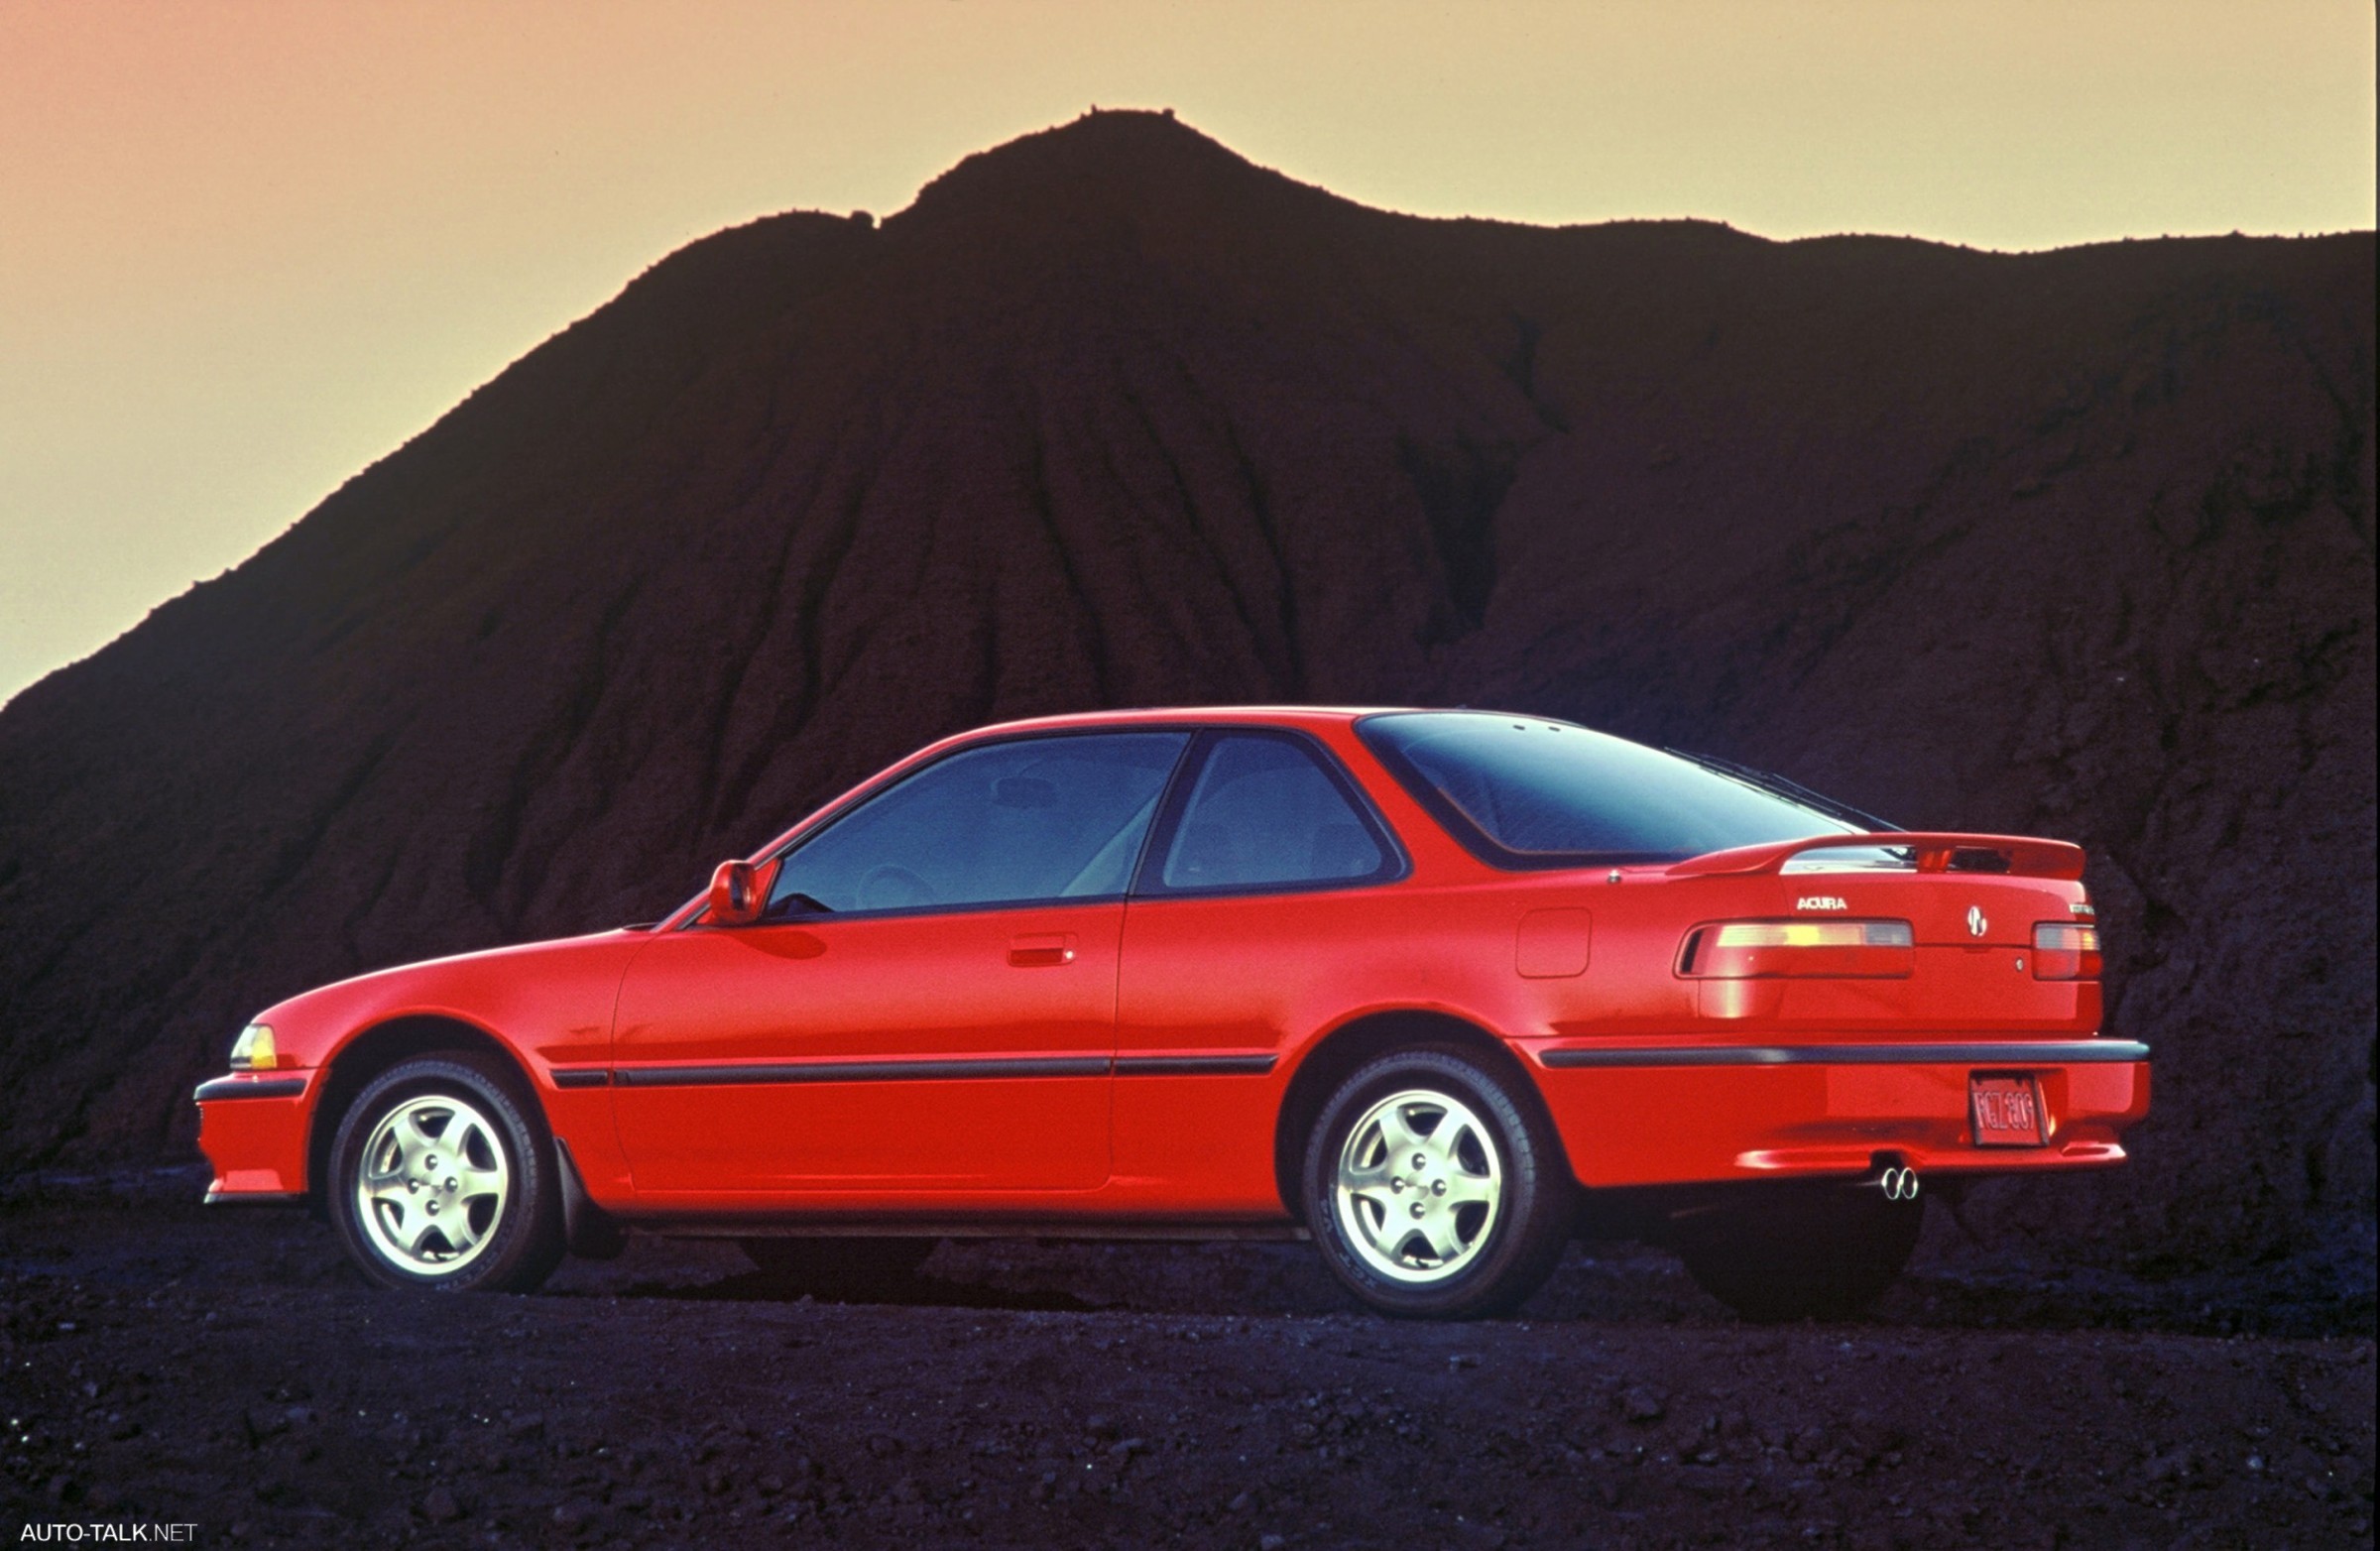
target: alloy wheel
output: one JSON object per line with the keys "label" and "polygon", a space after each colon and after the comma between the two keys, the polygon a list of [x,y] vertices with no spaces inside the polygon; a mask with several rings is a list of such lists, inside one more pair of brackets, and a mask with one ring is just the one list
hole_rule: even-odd
{"label": "alloy wheel", "polygon": [[379,1121],[360,1154],[354,1184],[356,1216],[372,1249],[392,1264],[417,1276],[447,1276],[462,1270],[489,1249],[512,1192],[512,1171],[494,1124],[469,1102],[446,1094],[425,1094],[405,1099]]}
{"label": "alloy wheel", "polygon": [[1379,1274],[1404,1285],[1428,1285],[1463,1271],[1489,1241],[1502,1203],[1504,1176],[1492,1132],[1469,1106],[1444,1092],[1410,1088],[1378,1100],[1352,1127],[1341,1149],[1334,1182],[1334,1202],[1347,1243]]}

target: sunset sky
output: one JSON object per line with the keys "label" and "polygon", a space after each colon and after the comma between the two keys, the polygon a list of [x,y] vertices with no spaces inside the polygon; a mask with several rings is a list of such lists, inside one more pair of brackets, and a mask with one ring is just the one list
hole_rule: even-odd
{"label": "sunset sky", "polygon": [[720,227],[787,207],[892,212],[961,156],[1104,105],[1164,106],[1251,159],[1380,207],[1547,223],[1694,214],[1773,237],[1869,230],[2009,250],[2167,234],[2363,230],[2374,225],[2374,12],[2369,0],[1970,4],[1894,0],[1610,4],[1059,3],[1055,0],[868,0],[864,3],[135,3],[0,0],[0,698],[100,646],[192,582],[238,563],[336,486],[671,249]]}

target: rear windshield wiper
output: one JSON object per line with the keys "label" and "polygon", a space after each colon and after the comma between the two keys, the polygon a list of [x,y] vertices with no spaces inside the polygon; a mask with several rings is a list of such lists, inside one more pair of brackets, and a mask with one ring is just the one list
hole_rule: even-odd
{"label": "rear windshield wiper", "polygon": [[1720,758],[1673,748],[1662,751],[1704,768],[1848,822],[1858,824],[1871,831],[1901,831],[1904,827],[1814,790],[1780,775]]}

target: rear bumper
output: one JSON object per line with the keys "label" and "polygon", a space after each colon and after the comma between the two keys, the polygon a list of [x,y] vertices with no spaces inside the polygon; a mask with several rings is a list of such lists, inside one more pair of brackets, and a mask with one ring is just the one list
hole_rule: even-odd
{"label": "rear bumper", "polygon": [[208,1204],[274,1203],[303,1200],[305,1188],[305,1142],[314,1072],[291,1072],[276,1075],[223,1077],[201,1084],[194,1095],[201,1117],[199,1146],[215,1172],[205,1197]]}
{"label": "rear bumper", "polygon": [[[1884,1151],[1922,1172],[2011,1173],[2111,1165],[2123,1161],[2122,1132],[2146,1116],[2149,1101],[2148,1048],[2132,1041],[2088,1039],[1802,1046],[1551,1044],[1531,1050],[1536,1076],[1579,1180],[1592,1188],[1861,1173]],[[1976,1074],[2026,1074],[2037,1079],[2048,1127],[2047,1142],[2037,1147],[1977,1146],[1969,1109],[1969,1079]]]}

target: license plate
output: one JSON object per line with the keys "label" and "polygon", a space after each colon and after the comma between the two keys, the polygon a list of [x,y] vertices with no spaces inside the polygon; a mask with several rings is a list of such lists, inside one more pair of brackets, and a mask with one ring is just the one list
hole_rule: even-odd
{"label": "license plate", "polygon": [[2031,1076],[1974,1076],[1970,1078],[1970,1108],[1976,1146],[2040,1146],[2043,1142],[2042,1109],[2036,1082]]}

